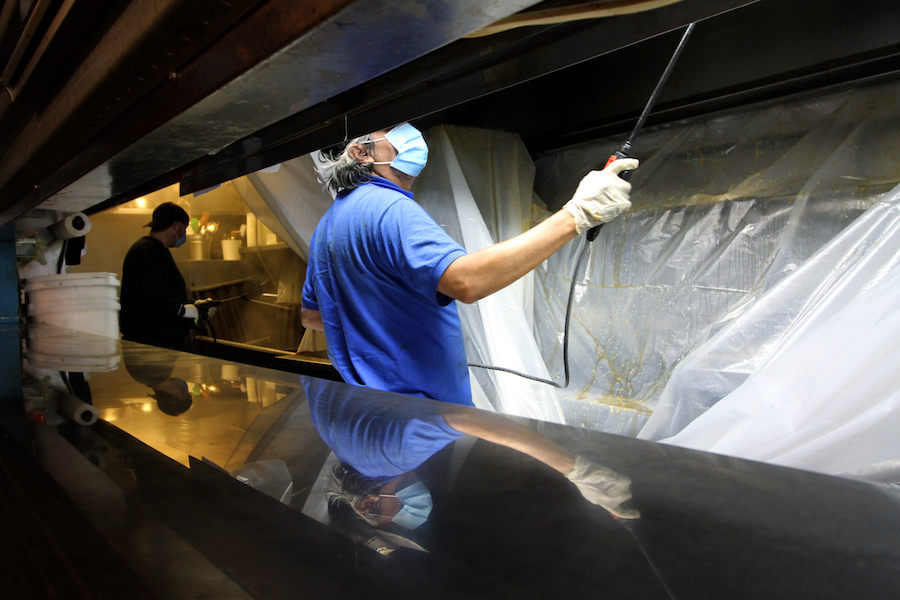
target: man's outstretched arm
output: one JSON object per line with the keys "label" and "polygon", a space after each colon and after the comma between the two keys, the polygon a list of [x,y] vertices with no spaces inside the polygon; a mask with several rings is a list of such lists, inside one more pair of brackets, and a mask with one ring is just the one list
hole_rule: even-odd
{"label": "man's outstretched arm", "polygon": [[472,303],[500,290],[511,284],[531,271],[570,241],[590,228],[609,221],[631,207],[628,197],[632,186],[618,176],[620,172],[637,168],[639,162],[631,158],[614,161],[602,171],[592,171],[581,181],[572,199],[559,211],[543,222],[518,236],[456,259],[444,272],[438,284],[438,292],[465,303]]}
{"label": "man's outstretched arm", "polygon": [[310,309],[301,307],[301,323],[304,328],[320,331],[324,331],[324,328],[320,311]]}

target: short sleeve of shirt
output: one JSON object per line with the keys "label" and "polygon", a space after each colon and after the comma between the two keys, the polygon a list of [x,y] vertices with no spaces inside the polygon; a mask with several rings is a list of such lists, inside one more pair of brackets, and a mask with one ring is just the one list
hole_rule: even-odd
{"label": "short sleeve of shirt", "polygon": [[[314,269],[307,269],[306,278],[302,288],[301,299],[302,307],[318,311],[319,305],[315,293],[315,279],[316,275]],[[310,243],[309,264],[314,264],[314,251],[316,234],[314,233]]]}
{"label": "short sleeve of shirt", "polygon": [[412,288],[428,298],[435,298],[442,307],[453,299],[437,292],[439,282],[444,272],[454,260],[466,254],[465,250],[446,233],[418,204],[411,200],[402,200],[392,204],[385,212],[381,224],[384,245],[387,250],[387,258],[403,279],[409,283]]}

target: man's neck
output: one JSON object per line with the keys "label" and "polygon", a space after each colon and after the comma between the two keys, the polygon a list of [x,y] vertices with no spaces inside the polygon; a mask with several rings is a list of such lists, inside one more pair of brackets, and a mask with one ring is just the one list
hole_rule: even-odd
{"label": "man's neck", "polygon": [[169,239],[168,230],[154,232],[152,231],[147,235],[161,242],[166,248],[170,248],[173,244],[171,244]]}
{"label": "man's neck", "polygon": [[383,178],[394,183],[402,189],[406,191],[411,191],[411,188],[415,179],[387,165],[375,165],[372,170],[372,174]]}

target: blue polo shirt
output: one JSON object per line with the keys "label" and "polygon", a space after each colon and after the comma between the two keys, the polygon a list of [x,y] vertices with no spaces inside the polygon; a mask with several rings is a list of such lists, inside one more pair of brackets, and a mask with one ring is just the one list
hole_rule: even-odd
{"label": "blue polo shirt", "polygon": [[352,384],[472,406],[463,334],[454,301],[436,290],[441,277],[448,266],[466,252],[413,200],[413,195],[386,179],[372,176],[371,181],[352,190],[341,192],[316,228],[310,246],[309,264],[302,294],[303,307],[321,311],[330,359],[345,381]]}

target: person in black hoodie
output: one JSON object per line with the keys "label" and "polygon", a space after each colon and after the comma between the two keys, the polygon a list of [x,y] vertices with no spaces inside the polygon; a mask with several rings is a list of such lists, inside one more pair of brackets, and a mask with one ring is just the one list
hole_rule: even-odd
{"label": "person in black hoodie", "polygon": [[179,247],[185,242],[189,216],[182,208],[171,202],[160,204],[153,212],[151,221],[144,227],[150,227],[149,234],[136,241],[129,250],[124,260],[120,301],[120,330],[125,340],[180,350],[188,350],[188,334],[204,313],[204,318],[213,316],[215,307],[204,308],[201,301],[189,303],[184,280],[168,248]]}

